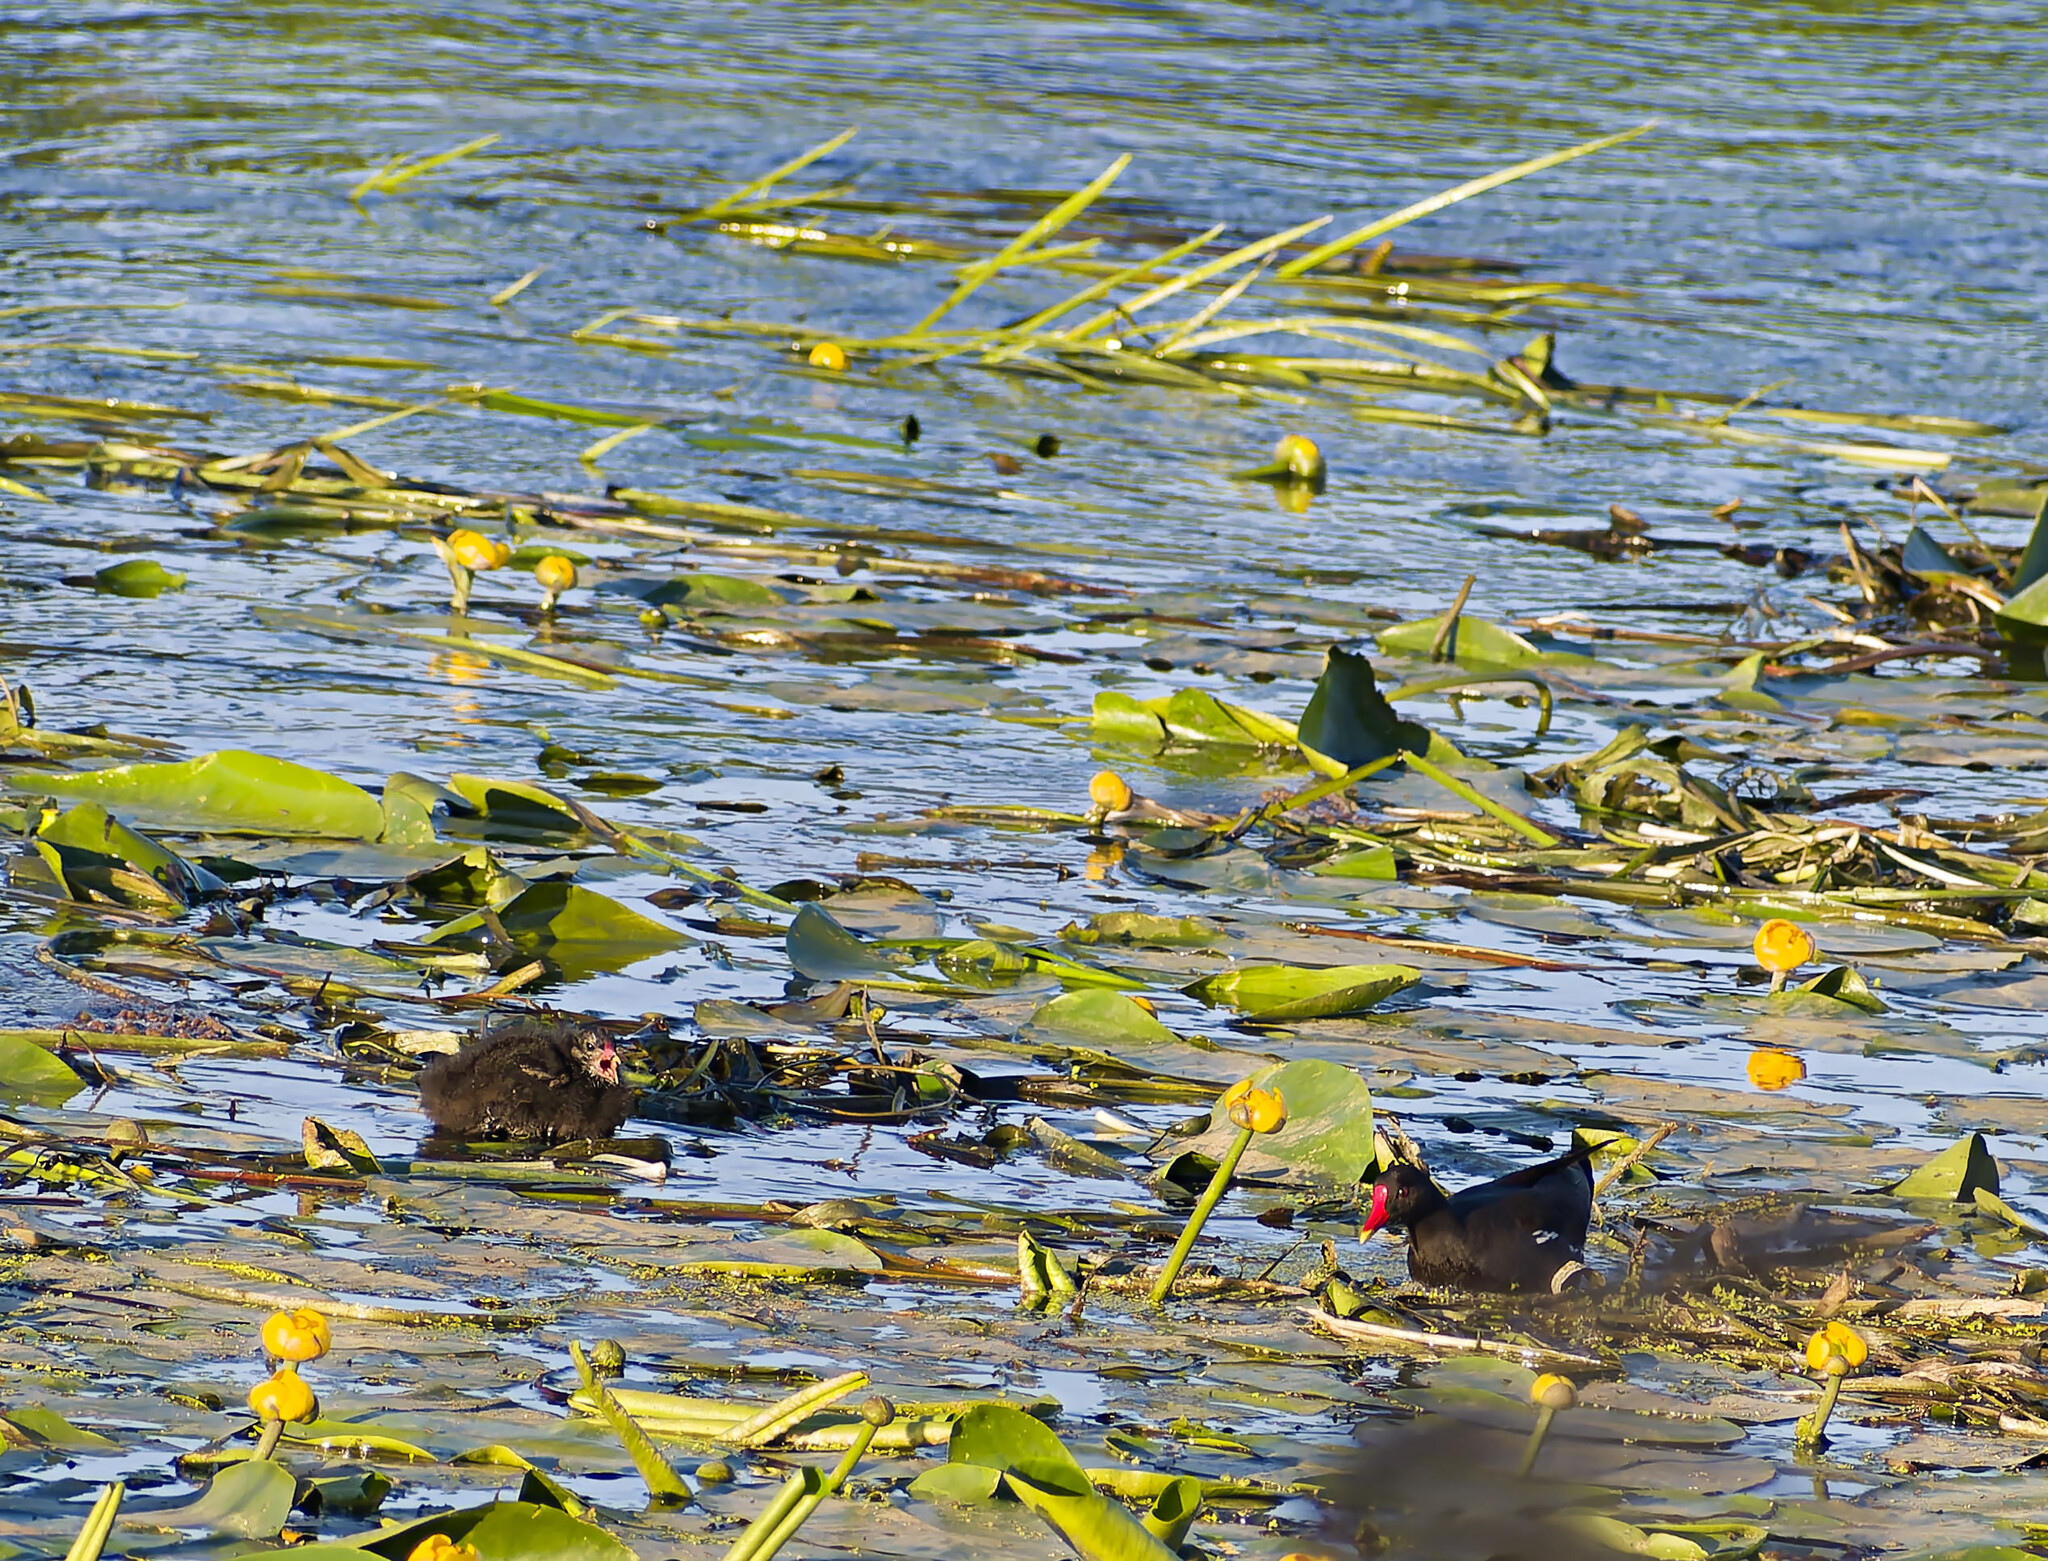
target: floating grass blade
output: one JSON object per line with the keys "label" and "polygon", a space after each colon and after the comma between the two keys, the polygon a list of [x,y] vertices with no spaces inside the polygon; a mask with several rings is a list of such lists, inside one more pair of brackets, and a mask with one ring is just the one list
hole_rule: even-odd
{"label": "floating grass blade", "polygon": [[850,127],[837,135],[822,142],[757,179],[708,204],[692,214],[691,220],[722,215],[771,187],[778,182],[837,150],[857,134],[857,127]]}
{"label": "floating grass blade", "polygon": [[[1148,276],[1162,265],[1169,264],[1207,245],[1224,232],[1224,225],[1217,224],[1191,239],[1088,285],[1065,299],[1027,318],[1002,334],[1017,338],[1031,338],[1052,321],[1080,306],[1106,296],[1120,287]],[[993,363],[1027,349],[1029,341],[1021,341],[991,353],[987,361]]]}
{"label": "floating grass blade", "polygon": [[690,1501],[693,1491],[637,1422],[616,1401],[590,1365],[580,1342],[572,1340],[568,1349],[584,1389],[589,1393],[597,1410],[618,1437],[647,1486],[650,1497],[658,1503]]}
{"label": "floating grass blade", "polygon": [[511,302],[548,270],[548,266],[544,264],[531,269],[509,285],[490,296],[488,303],[493,306],[502,306]]}
{"label": "floating grass blade", "polygon": [[611,451],[629,440],[636,438],[663,425],[651,422],[633,425],[606,436],[594,442],[578,454],[579,463],[593,465]]}
{"label": "floating grass blade", "polygon": [[125,1493],[125,1483],[115,1482],[105,1487],[87,1516],[84,1526],[67,1551],[64,1561],[99,1561],[110,1536]]}
{"label": "floating grass blade", "polygon": [[1154,356],[1164,357],[1182,340],[1206,326],[1263,276],[1268,262],[1262,260],[1258,267],[1229,286],[1206,306],[1173,328],[1167,337],[1154,348]]}
{"label": "floating grass blade", "polygon": [[1121,315],[1127,317],[1240,266],[1260,259],[1327,224],[1332,219],[1325,215],[1242,246],[1155,286],[1124,305],[1098,313],[1069,333],[1074,339],[1084,339],[1104,329]]}
{"label": "floating grass blade", "polygon": [[1657,126],[1654,120],[1631,129],[1543,155],[1450,188],[1332,240],[1283,265],[1276,273],[1277,280],[1290,280],[1392,230],[1475,195],[1482,194],[1523,177],[1638,138]]}
{"label": "floating grass blade", "polygon": [[388,193],[437,168],[495,145],[503,138],[499,133],[491,133],[445,151],[414,160],[401,157],[393,160],[361,182],[349,192],[349,200],[357,202],[368,193]]}
{"label": "floating grass blade", "polygon": [[956,289],[912,328],[908,335],[914,338],[921,335],[1003,269],[1016,263],[1041,241],[1058,232],[1096,200],[1129,166],[1130,154],[1122,154],[1084,188],[1067,197],[1016,236],[994,256],[963,269]]}

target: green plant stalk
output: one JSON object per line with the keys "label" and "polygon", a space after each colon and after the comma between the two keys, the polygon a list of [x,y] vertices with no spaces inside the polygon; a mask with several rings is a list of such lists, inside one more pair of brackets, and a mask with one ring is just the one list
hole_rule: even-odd
{"label": "green plant stalk", "polygon": [[1532,821],[1482,794],[1421,755],[1409,753],[1404,756],[1409,765],[1449,791],[1542,848],[1553,848],[1561,844],[1560,838],[1549,833]]}
{"label": "green plant stalk", "polygon": [[1544,1440],[1557,1412],[1548,1406],[1540,1406],[1538,1412],[1538,1417],[1525,1448],[1517,1473],[1517,1478],[1525,1479],[1529,1477]]}
{"label": "green plant stalk", "polygon": [[1276,280],[1287,280],[1307,272],[1333,258],[1401,226],[1477,194],[1481,194],[1522,177],[1634,139],[1655,128],[1655,120],[1629,130],[1545,154],[1448,189],[1329,241],[1283,265],[1276,274]]}
{"label": "green plant stalk", "polygon": [[1131,160],[1130,154],[1123,154],[1084,188],[1067,197],[985,261],[964,268],[955,290],[909,330],[909,336],[920,336],[996,274],[1029,253],[1033,246],[1061,230],[1100,196],[1121,175]]}
{"label": "green plant stalk", "polygon": [[1208,1218],[1223,1195],[1254,1134],[1250,1127],[1242,1127],[1198,1202],[1149,1295],[1152,1305],[1162,1304],[1167,1298]]}
{"label": "green plant stalk", "polygon": [[801,1494],[799,1498],[757,1545],[745,1555],[744,1561],[770,1561],[825,1499],[840,1490],[873,1440],[878,1428],[863,1421],[853,1442],[818,1490]]}
{"label": "green plant stalk", "polygon": [[90,1511],[80,1532],[66,1552],[65,1561],[99,1561],[110,1535],[125,1493],[125,1483],[115,1482],[105,1487]]}
{"label": "green plant stalk", "polygon": [[725,1554],[722,1561],[755,1561],[761,1553],[761,1546],[771,1532],[776,1529],[804,1497],[808,1480],[816,1477],[816,1471],[806,1468],[790,1476],[770,1504],[738,1537]]}
{"label": "green plant stalk", "polygon": [[844,145],[858,133],[856,126],[822,142],[753,181],[741,186],[699,209],[693,219],[722,215],[783,179],[799,171]]}
{"label": "green plant stalk", "polygon": [[1224,226],[1216,225],[1196,237],[1097,281],[1023,321],[1003,335],[1015,339],[991,352],[985,362],[994,363],[1029,349],[1032,338],[1052,321],[1082,305],[1108,295],[1118,287],[1143,278],[1162,265],[1171,263],[1206,245],[1222,234]]}
{"label": "green plant stalk", "polygon": [[1388,768],[1398,761],[1400,755],[1389,755],[1351,769],[1342,775],[1321,780],[1298,792],[1274,802],[1247,809],[1234,820],[1212,826],[1210,831],[1235,840],[1261,823],[1270,821],[1286,813],[1343,791],[1353,784]]}
{"label": "green plant stalk", "polygon": [[806,1416],[868,1385],[870,1379],[866,1372],[854,1371],[810,1385],[763,1409],[759,1414],[721,1431],[719,1439],[738,1447],[765,1446]]}
{"label": "green plant stalk", "polygon": [[1262,258],[1296,239],[1327,224],[1330,218],[1323,216],[1250,243],[1158,284],[1124,305],[1100,312],[1068,332],[1069,337],[1078,342],[1110,326],[1120,315],[1126,318],[1223,273]]}
{"label": "green plant stalk", "polygon": [[647,1486],[652,1500],[659,1502],[687,1502],[693,1494],[689,1486],[634,1418],[619,1405],[592,1369],[579,1341],[570,1341],[570,1353],[583,1387],[590,1393],[596,1407],[628,1453]]}
{"label": "green plant stalk", "polygon": [[1813,1413],[1800,1419],[1795,1430],[1795,1447],[1807,1450],[1816,1449],[1825,1443],[1825,1429],[1839,1395],[1846,1373],[1827,1377],[1819,1405]]}
{"label": "green plant stalk", "polygon": [[253,1456],[256,1461],[266,1460],[273,1457],[282,1435],[285,1423],[280,1419],[267,1419],[262,1422],[262,1426]]}

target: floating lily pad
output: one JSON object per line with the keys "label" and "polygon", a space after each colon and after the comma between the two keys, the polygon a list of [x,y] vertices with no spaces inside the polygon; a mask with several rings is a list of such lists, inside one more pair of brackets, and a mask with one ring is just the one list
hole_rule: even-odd
{"label": "floating lily pad", "polygon": [[1249,966],[1203,978],[1184,989],[1207,1004],[1234,1007],[1253,1022],[1274,1024],[1363,1013],[1420,979],[1420,972],[1411,966],[1393,964],[1362,964],[1321,967],[1282,965]]}

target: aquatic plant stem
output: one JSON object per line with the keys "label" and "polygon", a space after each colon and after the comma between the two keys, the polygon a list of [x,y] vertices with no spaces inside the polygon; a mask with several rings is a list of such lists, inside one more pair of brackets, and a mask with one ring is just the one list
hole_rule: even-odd
{"label": "aquatic plant stem", "polygon": [[1539,1406],[1537,1419],[1526,1445],[1517,1473],[1517,1478],[1524,1479],[1528,1478],[1557,1411],[1548,1405]]}
{"label": "aquatic plant stem", "polygon": [[1846,1371],[1827,1376],[1819,1405],[1811,1415],[1805,1416],[1798,1421],[1795,1432],[1795,1448],[1807,1451],[1817,1450],[1826,1443],[1825,1429],[1836,1403]]}
{"label": "aquatic plant stem", "polygon": [[91,1509],[80,1532],[66,1552],[64,1561],[98,1561],[110,1536],[125,1493],[125,1483],[115,1482],[105,1487]]}
{"label": "aquatic plant stem", "polygon": [[269,1419],[262,1422],[262,1427],[253,1457],[257,1461],[267,1460],[273,1457],[282,1435],[284,1423],[281,1419]]}
{"label": "aquatic plant stem", "polygon": [[1254,1135],[1252,1127],[1241,1127],[1208,1186],[1199,1199],[1149,1295],[1150,1302],[1156,1307],[1166,1300],[1207,1220],[1220,1200]]}
{"label": "aquatic plant stem", "polygon": [[1554,848],[1560,844],[1560,838],[1549,833],[1522,815],[1487,797],[1421,755],[1409,753],[1404,756],[1410,766],[1487,815],[1502,823],[1540,848]]}

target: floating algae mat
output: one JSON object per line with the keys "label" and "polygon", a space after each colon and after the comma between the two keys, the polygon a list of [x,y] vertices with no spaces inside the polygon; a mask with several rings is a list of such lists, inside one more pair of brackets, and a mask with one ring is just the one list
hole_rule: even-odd
{"label": "floating algae mat", "polygon": [[[9,266],[0,271],[0,969],[0,1555],[356,1558],[1538,1555],[2028,1556],[2048,1537],[2048,1148],[2048,545],[2036,343],[2007,339],[2044,279],[1983,211],[1939,205],[2033,135],[1950,122],[2043,46],[2005,28],[1995,74],[1959,55],[1930,100],[1915,55],[1830,18],[1731,60],[1726,17],[1591,46],[1577,18],[1472,19],[1431,79],[1543,78],[1549,118],[1384,87],[1409,36],[1362,23],[1357,63],[1234,5],[1186,14],[1072,125],[1042,116],[1047,62],[1142,21],[1113,6],[1006,23],[907,11],[744,24],[535,8],[516,34],[420,5],[382,14],[374,48],[320,28],[260,39],[201,12],[0,23]],[[1584,1278],[1553,1297],[1425,1290],[1388,1234],[1360,1243],[1360,1179],[1413,1154],[1455,1189],[1578,1146],[1599,1184]],[[415,1076],[490,1027],[540,1011],[600,1033],[638,1099],[618,1136],[545,1143],[430,1136]],[[1773,118],[1820,79],[1848,116],[1916,103],[1914,126],[1846,147]],[[1892,241],[1949,221],[1999,261]],[[819,33],[800,68],[755,45]]]}

